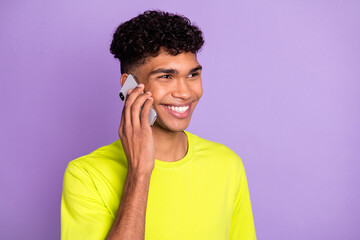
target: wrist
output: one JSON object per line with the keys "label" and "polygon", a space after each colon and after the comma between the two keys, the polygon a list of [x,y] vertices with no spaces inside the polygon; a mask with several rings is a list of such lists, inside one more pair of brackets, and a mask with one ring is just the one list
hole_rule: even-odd
{"label": "wrist", "polygon": [[152,171],[150,172],[139,171],[137,170],[128,169],[127,178],[129,178],[129,180],[145,181],[150,179],[151,177]]}

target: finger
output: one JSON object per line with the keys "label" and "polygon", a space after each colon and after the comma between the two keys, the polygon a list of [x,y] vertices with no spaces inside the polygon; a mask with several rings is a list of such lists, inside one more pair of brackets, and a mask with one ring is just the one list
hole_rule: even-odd
{"label": "finger", "polygon": [[130,95],[133,90],[134,89],[130,88],[127,93],[126,99],[129,95]]}
{"label": "finger", "polygon": [[119,130],[119,135],[120,137],[120,132],[123,133],[122,131],[123,131],[125,116],[124,112],[125,114],[124,108],[124,106],[122,110],[120,125],[119,128],[118,132]]}
{"label": "finger", "polygon": [[[125,105],[122,110],[122,111],[121,117],[120,128],[124,125],[125,119]],[[127,93],[126,100],[127,98],[131,93],[131,92],[134,90],[130,88]]]}
{"label": "finger", "polygon": [[125,128],[128,129],[132,128],[132,127],[131,108],[134,101],[137,97],[141,93],[144,86],[143,84],[139,84],[138,86],[131,91],[130,92],[126,100],[124,105],[125,117],[124,121],[125,125]]}
{"label": "finger", "polygon": [[132,108],[132,121],[133,127],[140,127],[140,111],[142,111],[141,109],[145,102],[151,95],[151,93],[149,92],[146,93],[139,96],[138,97],[134,102],[131,108]]}
{"label": "finger", "polygon": [[126,102],[128,102],[132,104],[141,93],[143,93],[144,88],[144,84],[140,84],[133,89],[129,89],[127,99],[126,97]]}
{"label": "finger", "polygon": [[150,126],[149,119],[149,115],[151,107],[153,103],[153,98],[151,97],[147,99],[142,110],[141,115],[141,126],[144,127],[148,127]]}
{"label": "finger", "polygon": [[125,101],[122,113],[122,117],[123,125],[122,130],[124,134],[124,129],[126,128],[130,128],[131,126],[131,118],[130,114],[127,114],[127,110],[129,107],[129,103],[127,102],[129,94],[131,93],[132,89],[129,89],[128,91],[128,95]]}

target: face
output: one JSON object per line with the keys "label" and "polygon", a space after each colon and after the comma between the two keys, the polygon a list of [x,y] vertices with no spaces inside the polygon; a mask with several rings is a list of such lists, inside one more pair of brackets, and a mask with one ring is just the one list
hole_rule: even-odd
{"label": "face", "polygon": [[[156,111],[158,116],[152,128],[158,127],[168,131],[176,132],[184,130],[188,127],[193,112],[203,93],[201,75],[201,67],[195,54],[190,52],[186,52],[173,56],[162,50],[158,56],[147,59],[144,63],[129,73],[135,75],[139,83],[145,84],[145,91],[151,91],[153,100],[153,107]],[[121,86],[125,80],[126,77],[122,76]]]}

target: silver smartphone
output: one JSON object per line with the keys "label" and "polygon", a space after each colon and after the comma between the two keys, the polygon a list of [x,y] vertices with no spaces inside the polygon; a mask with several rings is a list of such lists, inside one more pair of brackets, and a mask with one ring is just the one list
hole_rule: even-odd
{"label": "silver smartphone", "polygon": [[[138,85],[138,83],[135,78],[132,74],[129,74],[124,83],[119,93],[119,96],[122,102],[125,103],[127,95],[128,90],[136,88]],[[157,114],[153,107],[151,105],[149,116],[149,122],[151,126],[153,125],[157,117]],[[143,106],[142,105],[141,109],[142,111]],[[141,111],[139,112],[141,113]]]}

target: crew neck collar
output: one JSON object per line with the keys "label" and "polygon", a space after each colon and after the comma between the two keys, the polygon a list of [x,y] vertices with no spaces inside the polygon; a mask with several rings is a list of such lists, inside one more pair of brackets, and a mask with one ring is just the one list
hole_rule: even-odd
{"label": "crew neck collar", "polygon": [[192,158],[194,149],[193,140],[191,135],[192,134],[184,130],[183,131],[181,131],[185,133],[187,137],[188,147],[186,155],[181,159],[177,161],[172,162],[160,161],[162,160],[155,159],[155,168],[175,168],[183,165],[190,161]]}

